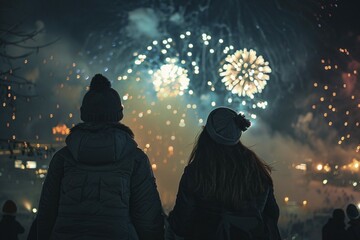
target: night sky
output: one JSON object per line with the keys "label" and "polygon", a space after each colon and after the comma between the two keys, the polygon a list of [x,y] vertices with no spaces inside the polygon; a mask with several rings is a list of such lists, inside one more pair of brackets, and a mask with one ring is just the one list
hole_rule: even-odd
{"label": "night sky", "polygon": [[[178,183],[196,135],[200,130],[209,112],[216,106],[229,106],[251,118],[252,126],[242,137],[242,141],[274,167],[275,190],[280,203],[287,196],[297,202],[309,201],[309,207],[317,208],[323,204],[308,187],[299,190],[293,186],[299,183],[299,174],[294,166],[310,161],[310,166],[327,165],[332,169],[358,162],[360,146],[360,90],[359,81],[360,61],[360,22],[358,1],[315,0],[279,1],[271,0],[241,1],[237,0],[167,1],[101,1],[93,0],[87,1],[19,0],[15,1],[1,1],[1,29],[8,29],[18,23],[18,30],[25,34],[41,28],[41,32],[20,45],[36,48],[22,48],[1,42],[1,55],[20,56],[25,53],[32,53],[26,57],[11,59],[2,56],[1,80],[0,138],[49,144],[53,143],[62,144],[65,136],[53,135],[53,127],[65,124],[69,129],[80,121],[79,109],[91,77],[98,72],[107,76],[121,96],[125,109],[124,123],[133,128],[138,145],[148,154],[154,170],[163,203],[170,208],[173,204]],[[219,72],[228,62],[226,57],[246,48],[263,57],[263,61],[253,65],[260,82],[264,81],[266,85],[251,94],[238,94],[227,89]],[[19,40],[19,36],[4,33],[0,39],[10,41]],[[313,174],[309,179],[324,185],[324,180]],[[250,79],[245,72],[234,72],[235,76]],[[172,82],[168,86],[163,82],[163,78],[171,78]],[[272,72],[261,71],[267,63]],[[17,69],[13,75],[5,73],[11,68]],[[357,176],[358,169],[353,168],[350,176]],[[169,75],[169,68],[179,75]],[[20,77],[20,84],[12,83],[17,81],[15,75]],[[269,74],[269,80],[263,79],[264,74]],[[7,95],[11,85],[11,97]],[[240,61],[235,57],[231,61]],[[338,186],[335,179],[333,185]]]}

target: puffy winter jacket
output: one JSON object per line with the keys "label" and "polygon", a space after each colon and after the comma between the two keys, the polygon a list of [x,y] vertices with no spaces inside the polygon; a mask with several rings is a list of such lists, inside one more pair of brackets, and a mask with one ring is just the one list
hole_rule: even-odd
{"label": "puffy winter jacket", "polygon": [[38,214],[38,240],[59,239],[82,239],[86,240],[125,239],[129,240],[146,239],[163,239],[164,229],[161,205],[154,178],[147,156],[138,148],[136,143],[133,139],[131,130],[121,124],[91,124],[85,123],[74,127],[66,140],[67,146],[58,151],[51,161],[41,195]]}

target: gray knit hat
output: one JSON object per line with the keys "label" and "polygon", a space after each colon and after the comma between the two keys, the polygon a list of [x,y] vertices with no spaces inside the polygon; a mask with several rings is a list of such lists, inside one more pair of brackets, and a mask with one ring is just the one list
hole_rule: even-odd
{"label": "gray knit hat", "polygon": [[120,97],[116,90],[113,89],[110,82],[107,78],[100,74],[96,74],[92,79],[90,85],[90,89],[85,95],[83,99],[81,109],[81,119],[85,122],[119,122],[123,117],[123,109]]}
{"label": "gray knit hat", "polygon": [[229,108],[225,107],[221,107],[214,109],[209,115],[205,127],[206,130],[212,139],[216,142],[220,144],[227,145],[236,145],[240,141],[240,137],[242,132],[246,131],[249,126],[251,125],[250,121],[245,118],[243,114],[238,114],[233,110]]}

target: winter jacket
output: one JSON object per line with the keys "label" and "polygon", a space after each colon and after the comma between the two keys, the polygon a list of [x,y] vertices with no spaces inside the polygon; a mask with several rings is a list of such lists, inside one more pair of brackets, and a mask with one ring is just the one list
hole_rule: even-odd
{"label": "winter jacket", "polygon": [[141,240],[153,239],[160,240],[164,238],[164,225],[160,200],[151,167],[147,156],[138,148],[136,143],[133,139],[131,130],[122,124],[94,124],[85,123],[75,126],[66,140],[66,146],[55,154],[50,164],[41,195],[37,219],[38,240],[61,239],[108,240],[112,239]]}
{"label": "winter jacket", "polygon": [[32,223],[29,230],[27,238],[27,240],[37,240],[37,218],[35,218]]}
{"label": "winter jacket", "polygon": [[194,170],[191,164],[186,167],[183,175],[181,179],[177,196],[176,203],[173,210],[169,215],[168,221],[172,229],[178,236],[182,236],[186,240],[194,239],[199,240],[242,239],[242,240],[251,239],[274,239],[279,240],[280,236],[277,224],[279,216],[279,208],[274,197],[272,185],[268,187],[267,191],[260,195],[255,199],[245,201],[241,210],[234,210],[228,209],[221,203],[215,200],[207,199],[200,194],[191,189],[195,189],[192,185],[194,177]]}
{"label": "winter jacket", "polygon": [[330,218],[327,223],[323,226],[322,231],[322,240],[343,240],[348,239],[347,234],[345,228],[345,224],[343,220],[333,219],[335,218]]}
{"label": "winter jacket", "polygon": [[18,234],[20,234],[24,233],[25,230],[21,224],[17,221],[16,222],[15,216],[11,215],[3,215],[3,216],[0,222],[0,239],[3,240],[18,240]]}
{"label": "winter jacket", "polygon": [[347,223],[349,223],[349,227],[346,230],[348,237],[349,240],[359,240],[360,238],[360,219],[355,219],[357,220],[351,220]]}

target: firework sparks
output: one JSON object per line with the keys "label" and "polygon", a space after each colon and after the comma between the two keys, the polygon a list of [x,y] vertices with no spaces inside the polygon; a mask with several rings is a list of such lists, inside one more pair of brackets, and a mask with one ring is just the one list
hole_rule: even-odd
{"label": "firework sparks", "polygon": [[360,105],[358,82],[358,73],[360,66],[358,62],[353,59],[350,53],[347,49],[339,48],[339,56],[335,61],[322,59],[322,64],[326,74],[325,80],[317,82],[314,82],[313,86],[320,95],[312,106],[312,109],[323,116],[329,127],[333,128],[338,132],[337,141],[338,145],[345,144],[356,145],[356,152],[360,152],[360,145],[358,139],[360,123],[358,116]]}
{"label": "firework sparks", "polygon": [[231,91],[234,94],[241,96],[247,96],[254,99],[254,94],[262,92],[266,85],[269,78],[269,73],[271,73],[271,69],[268,62],[264,60],[264,59],[261,55],[257,56],[255,51],[251,49],[248,51],[245,47],[245,49],[236,51],[233,55],[229,55],[225,58],[225,62],[219,70],[222,81],[225,85],[227,89]]}
{"label": "firework sparks", "polygon": [[[168,37],[161,40],[155,40],[141,52],[134,52],[135,59],[127,72],[130,76],[121,76],[117,79],[125,80],[135,77],[136,81],[146,83],[150,79],[155,89],[157,97],[160,101],[169,97],[184,96],[185,101],[192,105],[197,103],[203,109],[220,105],[236,107],[238,111],[244,112],[254,119],[257,117],[253,112],[256,109],[265,109],[267,106],[267,102],[259,98],[254,96],[254,90],[248,89],[249,94],[245,97],[231,96],[232,92],[222,82],[218,72],[212,70],[220,68],[223,72],[222,66],[230,63],[225,60],[228,57],[235,56],[239,59],[231,62],[234,64],[241,59],[247,69],[242,69],[247,71],[242,75],[247,75],[249,81],[253,81],[252,83],[258,94],[265,86],[266,82],[269,78],[270,68],[262,56],[257,56],[254,50],[249,51],[245,49],[237,52],[234,46],[228,43],[222,38],[217,39],[206,33],[194,33],[187,31],[173,38]],[[199,101],[200,98],[206,98],[206,101]],[[242,51],[243,56],[237,55]],[[200,116],[203,113],[198,112]]]}
{"label": "firework sparks", "polygon": [[168,59],[166,64],[162,65],[152,76],[153,84],[158,97],[160,99],[168,97],[174,97],[179,95],[182,96],[184,92],[188,87],[190,81],[187,74],[187,70],[177,65],[176,66],[177,59]]}

